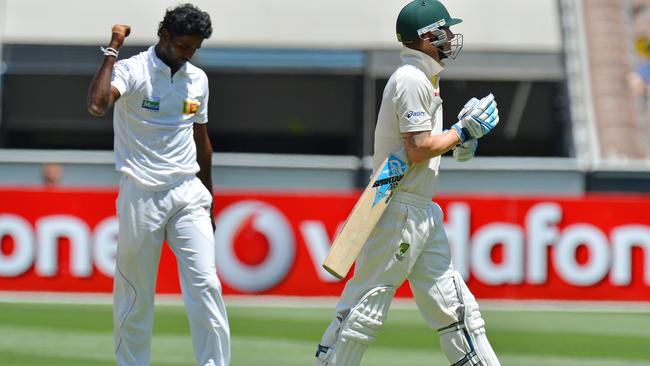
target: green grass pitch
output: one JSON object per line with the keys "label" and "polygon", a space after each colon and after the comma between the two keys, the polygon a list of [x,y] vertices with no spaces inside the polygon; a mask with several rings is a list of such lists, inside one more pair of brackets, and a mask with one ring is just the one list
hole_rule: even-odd
{"label": "green grass pitch", "polygon": [[[650,365],[650,311],[611,312],[607,311],[558,311],[519,309],[499,310],[496,305],[482,311],[488,324],[488,335],[504,366],[633,366]],[[111,313],[110,305],[46,304],[0,302],[0,365],[7,366],[77,366],[114,366]],[[332,307],[296,306],[259,306],[235,304],[228,307],[232,334],[232,366],[302,366],[311,364],[316,345],[332,314]],[[437,343],[435,332],[429,330],[414,308],[401,306],[391,310],[390,316],[375,345],[366,352],[362,365],[447,365]],[[156,305],[154,333],[152,348],[152,365],[175,366],[194,364],[187,319],[182,305]]]}

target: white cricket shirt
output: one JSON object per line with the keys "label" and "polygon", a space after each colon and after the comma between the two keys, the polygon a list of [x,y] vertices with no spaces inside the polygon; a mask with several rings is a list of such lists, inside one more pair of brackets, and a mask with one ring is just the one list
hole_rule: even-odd
{"label": "white cricket shirt", "polygon": [[118,61],[114,67],[111,84],[118,89],[121,95],[114,108],[114,147],[116,158],[116,170],[129,175],[142,185],[153,190],[162,190],[172,187],[179,181],[189,175],[195,175],[200,169],[196,160],[196,149],[193,137],[193,123],[207,123],[208,85],[207,75],[199,68],[187,62],[172,77],[170,67],[157,57],[153,45],[147,50],[128,59]]}
{"label": "white cricket shirt", "polygon": [[[423,53],[403,46],[400,56],[404,63],[390,76],[384,91],[375,132],[374,153],[372,161],[375,172],[388,154],[398,151],[404,147],[401,132],[431,131],[432,136],[442,133],[442,100],[439,94],[439,79],[437,75],[443,70],[442,66],[429,56]],[[440,158],[439,156],[411,167],[412,171],[405,177],[400,186],[400,191],[412,193],[427,197],[433,197],[438,177]]]}

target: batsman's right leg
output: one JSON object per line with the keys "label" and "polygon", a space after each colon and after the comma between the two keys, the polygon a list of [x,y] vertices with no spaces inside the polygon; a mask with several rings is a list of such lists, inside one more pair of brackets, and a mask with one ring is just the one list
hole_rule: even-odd
{"label": "batsman's right leg", "polygon": [[408,279],[417,305],[421,313],[429,325],[438,331],[441,347],[451,366],[501,366],[487,338],[485,331],[485,323],[480,313],[478,304],[459,273],[452,266],[451,253],[443,224],[443,213],[439,205],[430,205],[434,221],[433,230],[429,238],[430,244],[422,251],[411,272]]}
{"label": "batsman's right leg", "polygon": [[500,363],[487,338],[485,330],[485,323],[479,310],[479,306],[458,272],[452,270],[438,278],[431,285],[413,278],[409,279],[418,307],[428,323],[438,331],[441,348],[452,366],[500,366]]}

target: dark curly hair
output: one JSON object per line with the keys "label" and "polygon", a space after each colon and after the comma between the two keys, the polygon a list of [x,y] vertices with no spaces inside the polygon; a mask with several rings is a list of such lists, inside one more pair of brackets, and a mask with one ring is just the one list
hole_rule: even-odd
{"label": "dark curly hair", "polygon": [[173,36],[171,37],[188,35],[195,36],[200,36],[206,39],[210,37],[212,33],[212,29],[210,17],[208,13],[202,11],[197,7],[191,4],[187,3],[173,8],[167,9],[164,19],[159,23],[158,36],[162,36],[162,30],[165,29]]}

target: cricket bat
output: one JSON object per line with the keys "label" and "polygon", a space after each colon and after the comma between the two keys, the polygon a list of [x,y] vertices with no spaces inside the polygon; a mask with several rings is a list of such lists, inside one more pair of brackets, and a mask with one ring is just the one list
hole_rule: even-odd
{"label": "cricket bat", "polygon": [[339,233],[335,238],[327,256],[322,265],[324,269],[339,279],[345,278],[348,272],[389,203],[392,196],[409,170],[409,166],[406,162],[406,158],[402,156],[402,152],[390,154],[383,162],[377,170],[351,212]]}

